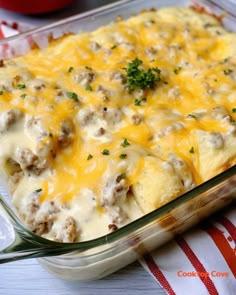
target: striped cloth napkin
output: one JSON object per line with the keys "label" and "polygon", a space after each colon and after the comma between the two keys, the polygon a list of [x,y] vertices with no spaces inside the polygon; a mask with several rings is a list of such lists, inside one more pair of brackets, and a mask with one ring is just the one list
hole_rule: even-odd
{"label": "striped cloth napkin", "polygon": [[[143,266],[163,288],[168,295],[236,295],[236,208],[233,208],[224,215],[220,215],[215,221],[206,221],[200,226],[183,235],[177,237],[172,241],[163,247],[145,256],[140,261]],[[4,38],[12,36],[32,28],[31,26],[14,22],[13,23],[2,21],[0,24],[0,38]]]}
{"label": "striped cloth napkin", "polygon": [[31,29],[33,27],[27,24],[24,24],[16,22],[0,21],[0,39],[10,37],[20,33]]}
{"label": "striped cloth napkin", "polygon": [[177,237],[163,247],[144,257],[140,261],[143,266],[162,287],[168,295],[236,295],[236,208],[232,205],[233,208],[225,213],[221,213],[214,219],[205,221],[196,228],[184,234]]}

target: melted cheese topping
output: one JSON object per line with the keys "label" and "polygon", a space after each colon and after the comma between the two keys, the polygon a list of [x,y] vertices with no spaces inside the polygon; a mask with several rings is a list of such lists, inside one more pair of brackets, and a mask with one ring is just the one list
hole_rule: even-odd
{"label": "melted cheese topping", "polygon": [[[154,12],[146,12],[123,21],[116,22],[90,33],[71,35],[52,41],[47,49],[33,49],[26,56],[7,61],[0,71],[0,141],[0,163],[9,181],[14,203],[22,217],[31,229],[47,238],[63,241],[87,240],[104,234],[166,203],[170,200],[217,174],[235,163],[236,75],[236,35],[223,29],[215,18],[186,8],[165,8]],[[143,70],[158,67],[161,71],[161,81],[152,89],[137,89],[129,93],[126,84],[126,66],[136,58],[143,60]],[[135,101],[146,98],[138,105]],[[208,159],[216,164],[209,165]]]}

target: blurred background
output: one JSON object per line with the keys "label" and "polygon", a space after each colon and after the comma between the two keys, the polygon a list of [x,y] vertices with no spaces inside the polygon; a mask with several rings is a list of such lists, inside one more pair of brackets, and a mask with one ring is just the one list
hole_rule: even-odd
{"label": "blurred background", "polygon": [[[36,26],[50,23],[88,10],[111,3],[117,2],[119,0],[66,0],[29,0],[0,0],[0,20],[14,21],[26,23],[31,24]],[[64,6],[66,2],[72,3],[56,11],[38,14],[26,14],[13,12],[13,10],[30,12],[41,8],[41,11],[55,9],[56,6]],[[2,8],[7,6],[8,10]]]}

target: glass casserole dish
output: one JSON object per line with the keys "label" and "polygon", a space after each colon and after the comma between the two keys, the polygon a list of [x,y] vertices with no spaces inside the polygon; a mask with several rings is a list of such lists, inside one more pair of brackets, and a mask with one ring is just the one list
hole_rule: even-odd
{"label": "glass casserole dish", "polygon": [[[85,280],[96,279],[115,271],[133,261],[146,252],[154,249],[173,237],[175,233],[180,233],[218,209],[230,203],[235,201],[235,194],[236,168],[235,166],[158,209],[106,236],[85,242],[70,244],[52,242],[35,235],[24,227],[11,209],[6,204],[1,198],[1,204],[8,218],[14,226],[14,230],[10,229],[10,224],[3,219],[2,237],[10,237],[10,241],[1,237],[0,262],[4,262],[31,257],[42,257],[39,261],[45,268],[64,279],[75,280]],[[144,9],[157,8],[164,6],[187,6],[193,3],[181,0],[177,5],[175,1],[151,1],[147,4],[142,1],[122,1],[70,19],[11,38],[1,41],[3,58],[8,58],[17,55],[22,55],[28,51],[34,42],[45,48],[48,42],[48,37],[57,38],[69,32],[90,31],[98,27],[109,23],[120,15],[125,18]],[[207,4],[214,13],[219,14],[227,10],[234,11],[229,1],[222,11],[219,2],[217,5],[210,1],[202,1],[198,4]],[[226,27],[234,30],[235,18],[230,12],[223,20]],[[1,192],[7,199],[7,193]]]}

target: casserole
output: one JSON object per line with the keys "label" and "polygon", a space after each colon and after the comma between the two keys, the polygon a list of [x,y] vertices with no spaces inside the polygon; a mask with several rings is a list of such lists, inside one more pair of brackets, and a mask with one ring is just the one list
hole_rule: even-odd
{"label": "casserole", "polygon": [[[207,214],[228,203],[234,199],[235,166],[223,173],[175,200],[155,211],[107,236],[90,241],[72,245],[61,245],[35,237],[33,243],[34,253],[22,253],[23,256],[40,255],[38,256],[53,255],[74,250],[83,251],[76,261],[75,256],[70,255],[51,259],[46,257],[43,261],[45,265],[59,275],[68,279],[79,279],[83,280],[101,277],[116,269],[120,268],[124,263],[128,263],[147,250],[150,250],[172,237],[173,234],[183,230]],[[24,43],[22,47],[9,48],[4,41],[5,49],[4,54],[8,57],[14,54],[24,53],[27,49],[26,45],[33,44],[32,40],[42,46],[42,40],[47,44],[47,34],[52,32],[52,26],[41,31],[41,29],[30,34],[24,34],[18,37],[27,39],[29,42]],[[122,8],[131,8],[136,10],[129,10],[129,13],[137,12],[137,8],[140,10],[146,6],[140,1],[124,1],[118,5],[112,5],[110,10],[101,13],[105,22],[104,13],[110,18],[115,16],[111,14],[112,9],[117,16]],[[28,240],[28,235],[33,236],[33,234],[26,230],[22,231],[23,227],[19,225],[19,221],[10,213],[11,216],[17,224],[17,229],[23,234],[24,240]],[[74,26],[73,19],[69,25],[69,31],[78,30]],[[20,38],[12,38],[13,43],[19,44]],[[56,26],[53,37],[58,33],[58,29]],[[23,246],[24,242],[18,245],[18,251]],[[11,251],[15,244],[9,248],[4,252]],[[88,29],[93,29],[93,24],[90,23]],[[132,229],[137,228],[136,232],[128,232]],[[217,198],[212,198],[217,194],[221,196]],[[133,7],[134,2],[140,6]],[[158,216],[159,220],[154,221]],[[114,243],[107,243],[112,240]],[[53,246],[56,245],[56,252]],[[227,20],[232,21],[232,17]],[[121,15],[126,17],[125,13]],[[227,189],[224,187],[227,183]],[[105,239],[106,244],[103,243]],[[41,247],[46,251],[45,253]]]}

